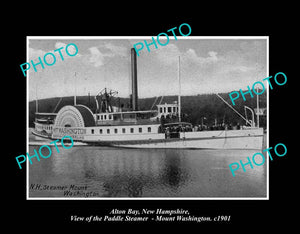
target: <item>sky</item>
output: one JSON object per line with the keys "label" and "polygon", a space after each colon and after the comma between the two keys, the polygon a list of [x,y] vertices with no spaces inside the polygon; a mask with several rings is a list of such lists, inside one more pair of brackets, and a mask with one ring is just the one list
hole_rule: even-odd
{"label": "sky", "polygon": [[[142,98],[166,95],[177,95],[179,90],[178,79],[178,61],[180,55],[180,67],[181,95],[194,95],[206,93],[214,93],[229,92],[234,90],[245,89],[257,81],[261,81],[267,77],[267,37],[226,38],[210,37],[177,37],[178,41],[170,36],[169,44],[155,48],[154,44],[149,46],[151,52],[148,52],[145,45],[143,50],[139,51],[137,58],[138,96]],[[56,55],[56,63],[51,66],[44,65],[44,70],[40,65],[36,65],[37,73],[31,66],[28,77],[29,101],[37,99],[66,96],[81,95],[97,95],[104,87],[117,91],[119,97],[128,97],[131,92],[131,83],[130,50],[135,43],[146,41],[151,44],[152,37],[147,37],[29,37],[27,45],[27,62],[38,63],[38,56],[43,60],[44,55],[50,52]],[[74,43],[78,48],[78,54],[69,57],[64,50],[69,43]],[[65,60],[61,59],[59,53],[53,50],[64,47],[61,51]],[[74,46],[70,46],[69,51],[72,55],[75,51]],[[160,37],[161,44],[166,43],[166,38]],[[51,56],[47,56],[48,63],[53,62]]]}

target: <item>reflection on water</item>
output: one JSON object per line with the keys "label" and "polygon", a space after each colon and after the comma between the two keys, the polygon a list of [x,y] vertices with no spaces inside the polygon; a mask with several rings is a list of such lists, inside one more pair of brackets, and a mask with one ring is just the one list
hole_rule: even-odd
{"label": "reflection on water", "polygon": [[[29,197],[58,197],[63,198],[86,197],[88,192],[92,192],[94,197],[210,197],[266,197],[266,164],[251,169],[249,165],[246,172],[239,170],[234,178],[229,169],[228,164],[241,160],[245,162],[247,157],[251,157],[257,151],[243,150],[196,150],[126,149],[80,146],[62,150],[58,154],[54,149],[52,156],[47,159],[41,158],[40,162],[34,161],[29,170]],[[65,186],[65,189],[42,189],[32,186],[37,184],[53,186]],[[87,188],[79,191],[72,189],[72,184]],[[30,155],[33,155],[33,149],[38,150],[39,146],[30,146]],[[76,195],[65,194],[68,190]]]}

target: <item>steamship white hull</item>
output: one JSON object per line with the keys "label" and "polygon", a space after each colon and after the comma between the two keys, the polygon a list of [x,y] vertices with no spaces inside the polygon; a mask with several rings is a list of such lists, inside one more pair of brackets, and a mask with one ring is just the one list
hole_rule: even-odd
{"label": "steamship white hull", "polygon": [[104,138],[93,141],[89,141],[89,143],[99,145],[103,145],[116,147],[135,148],[160,148],[203,149],[256,149],[261,150],[263,142],[263,128],[255,128],[257,129],[237,130],[221,130],[213,131],[191,132],[180,132],[180,138],[165,138],[165,134],[156,134],[156,137],[148,135],[149,136],[144,136],[136,137],[132,139],[119,139],[109,140]]}
{"label": "steamship white hull", "polygon": [[[166,133],[158,133],[159,124],[144,125],[112,126],[77,127],[54,127],[49,130],[37,131],[41,130],[41,126],[36,123],[36,129],[31,132],[38,137],[54,139],[60,139],[66,135],[71,136],[74,141],[92,145],[134,148],[174,148],[213,149],[262,149],[263,139],[263,128],[253,128],[237,130],[222,130],[204,131],[184,132],[170,133],[169,135]],[[133,129],[133,133],[129,132]]]}

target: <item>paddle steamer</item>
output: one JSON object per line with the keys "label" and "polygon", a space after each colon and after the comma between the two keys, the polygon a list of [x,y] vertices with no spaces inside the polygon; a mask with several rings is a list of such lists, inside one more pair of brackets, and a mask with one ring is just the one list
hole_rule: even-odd
{"label": "paddle steamer", "polygon": [[[193,126],[189,123],[181,121],[182,120],[180,91],[179,90],[178,101],[172,103],[158,104],[156,110],[141,111],[138,107],[137,76],[137,61],[135,49],[131,49],[132,96],[131,97],[131,110],[123,110],[123,108],[113,106],[111,100],[115,92],[105,88],[94,97],[97,104],[97,108],[94,114],[88,106],[80,105],[67,105],[63,107],[56,113],[36,113],[35,126],[32,132],[35,136],[40,138],[59,139],[67,135],[72,137],[76,141],[93,145],[136,148],[185,148],[208,149],[262,149],[263,135],[263,128],[255,127],[254,118],[254,114],[252,111],[252,121],[245,120],[250,126],[238,129],[230,129],[223,125],[221,129],[212,131],[204,130],[199,126]],[[180,90],[180,60],[179,58],[178,69],[178,81]]]}

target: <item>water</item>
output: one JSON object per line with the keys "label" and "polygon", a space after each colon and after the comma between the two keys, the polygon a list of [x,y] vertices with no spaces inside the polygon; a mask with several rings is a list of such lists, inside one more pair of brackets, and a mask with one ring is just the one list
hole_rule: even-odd
{"label": "water", "polygon": [[[248,158],[258,151],[252,150],[185,150],[163,149],[128,149],[88,146],[74,146],[69,149],[64,149],[60,146],[60,153],[56,152],[55,147],[52,147],[52,156],[46,159],[41,158],[39,162],[33,157],[33,164],[29,166],[29,198],[39,197],[50,198],[77,198],[90,197],[94,198],[109,197],[144,197],[148,198],[159,197],[193,198],[253,197],[266,197],[266,175],[267,161],[261,166],[254,166],[252,170],[248,164],[245,172],[240,168],[233,177],[228,165],[239,160],[246,162]],[[29,146],[29,154],[34,155],[33,149],[38,150],[40,146]],[[48,152],[45,147],[42,152],[47,156]],[[255,159],[259,164],[259,158]]]}

